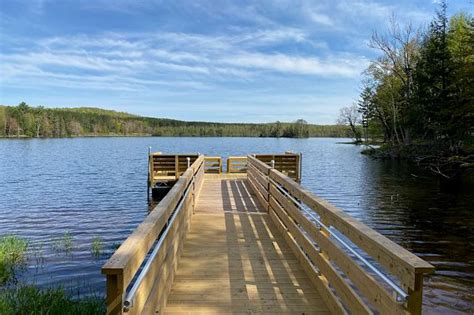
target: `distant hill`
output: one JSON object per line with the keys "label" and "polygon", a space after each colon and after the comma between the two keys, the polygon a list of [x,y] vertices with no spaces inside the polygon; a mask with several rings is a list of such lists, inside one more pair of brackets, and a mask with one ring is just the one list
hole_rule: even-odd
{"label": "distant hill", "polygon": [[124,112],[119,112],[119,111],[103,109],[91,107],[78,107],[74,108],[54,108],[55,110],[62,111],[68,111],[80,113],[90,114],[103,115],[107,115],[120,118],[133,118],[140,117],[140,116]]}
{"label": "distant hill", "polygon": [[245,137],[289,137],[293,138],[316,137],[350,137],[350,131],[347,126],[335,125],[315,125],[306,123],[303,119],[292,122],[281,122],[257,124],[253,123],[228,123],[183,121],[170,119],[145,117],[117,111],[89,107],[69,108],[54,108],[32,107],[22,102],[19,106],[0,106],[0,137],[66,137],[89,136],[135,136],[139,135],[154,136],[214,136],[221,137],[225,136],[234,137],[240,136]]}

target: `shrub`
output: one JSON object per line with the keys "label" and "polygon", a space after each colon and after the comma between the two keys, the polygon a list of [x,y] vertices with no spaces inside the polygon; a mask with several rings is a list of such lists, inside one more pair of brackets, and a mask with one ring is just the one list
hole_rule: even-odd
{"label": "shrub", "polygon": [[104,300],[99,298],[86,298],[79,300],[75,300],[66,294],[63,289],[59,288],[42,290],[32,285],[24,285],[16,287],[7,288],[0,290],[0,314],[9,315],[27,315],[41,314],[62,315],[77,314],[81,315],[105,314],[105,307]]}
{"label": "shrub", "polygon": [[0,238],[0,285],[14,279],[15,269],[17,267],[24,265],[26,261],[26,251],[28,246],[27,241],[17,236],[11,235],[5,235]]}

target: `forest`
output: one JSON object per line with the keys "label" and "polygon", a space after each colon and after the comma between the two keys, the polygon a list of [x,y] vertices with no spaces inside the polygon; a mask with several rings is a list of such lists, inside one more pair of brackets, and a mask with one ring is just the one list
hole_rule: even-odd
{"label": "forest", "polygon": [[442,2],[433,19],[426,29],[416,29],[410,25],[402,27],[393,16],[389,29],[385,34],[375,30],[369,45],[380,53],[379,57],[372,61],[364,73],[363,87],[359,99],[355,104],[341,109],[340,122],[351,127],[353,136],[359,143],[364,137],[372,141],[379,138],[384,144],[380,149],[368,150],[368,153],[384,157],[406,157],[428,165],[434,171],[446,177],[445,169],[457,166],[469,167],[473,165],[474,69],[474,20],[471,15],[461,12],[447,18],[446,3]]}
{"label": "forest", "polygon": [[317,125],[309,124],[302,119],[289,123],[282,122],[255,124],[247,123],[224,123],[202,122],[191,122],[168,119],[144,117],[120,112],[95,108],[60,108],[54,109],[42,107],[33,107],[23,102],[17,106],[0,106],[0,137],[18,138],[23,137],[45,138],[52,137],[109,136],[137,136],[141,135],[154,136],[189,136],[212,137],[283,137],[296,138],[319,137],[350,137],[350,129],[343,125]]}

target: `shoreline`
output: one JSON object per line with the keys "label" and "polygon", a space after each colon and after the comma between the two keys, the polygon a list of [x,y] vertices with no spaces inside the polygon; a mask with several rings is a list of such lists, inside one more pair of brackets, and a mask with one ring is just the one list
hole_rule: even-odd
{"label": "shoreline", "polygon": [[[241,135],[233,136],[229,135],[221,136],[191,135],[177,135],[175,136],[171,135],[161,136],[163,135],[141,134],[120,135],[118,134],[111,134],[109,135],[80,135],[76,136],[54,137],[32,137],[24,135],[16,136],[0,136],[0,139],[18,140],[43,139],[63,139],[86,138],[128,138],[139,137],[162,138],[264,138],[287,139],[303,139],[320,138],[343,139],[348,139],[347,137],[329,136],[321,136],[299,137],[279,137],[249,136]],[[351,142],[340,142],[337,144],[355,144],[357,143]]]}
{"label": "shoreline", "polygon": [[445,149],[435,147],[428,145],[391,146],[385,145],[375,147],[369,145],[360,153],[376,160],[391,160],[406,161],[443,178],[448,180],[452,180],[464,175],[468,175],[474,171],[474,152],[471,152],[472,148],[466,146],[462,152],[455,154]]}

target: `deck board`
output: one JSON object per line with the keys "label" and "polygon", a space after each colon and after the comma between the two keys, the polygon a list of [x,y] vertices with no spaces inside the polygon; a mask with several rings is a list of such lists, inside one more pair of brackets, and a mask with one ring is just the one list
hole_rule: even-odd
{"label": "deck board", "polygon": [[253,313],[292,314],[329,314],[328,309],[300,266],[295,257],[267,214],[260,205],[243,178],[234,178],[213,176],[206,178],[198,201],[195,214],[192,218],[191,228],[187,236],[176,274],[164,313],[169,314],[246,314]]}

